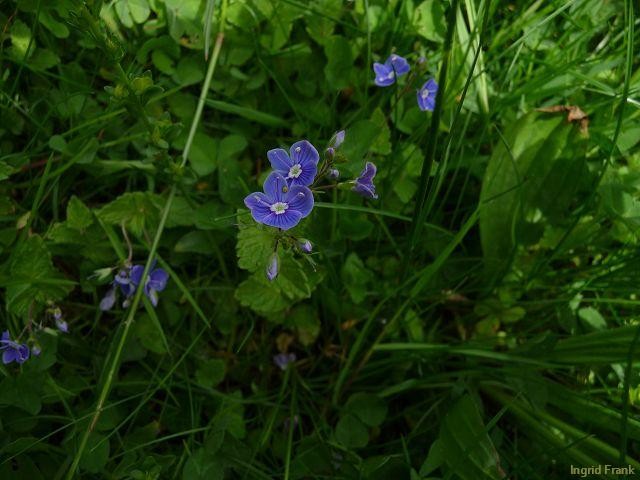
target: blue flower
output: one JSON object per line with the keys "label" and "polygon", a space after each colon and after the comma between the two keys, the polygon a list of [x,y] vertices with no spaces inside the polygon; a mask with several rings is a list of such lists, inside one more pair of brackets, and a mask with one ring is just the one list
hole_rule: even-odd
{"label": "blue flower", "polygon": [[387,59],[383,65],[374,61],[373,68],[375,75],[375,84],[381,87],[391,86],[395,81],[397,76],[401,76],[409,72],[410,67],[406,59],[396,54],[392,54]]}
{"label": "blue flower", "polygon": [[287,230],[295,226],[310,213],[314,205],[313,195],[310,189],[305,186],[297,185],[289,185],[285,177],[276,171],[271,173],[265,181],[263,187],[264,193],[256,192],[249,194],[244,200],[245,205],[249,208],[255,221],[270,226],[279,228],[283,230]]}
{"label": "blue flower", "polygon": [[20,344],[11,340],[9,331],[4,331],[0,339],[0,348],[3,352],[2,357],[3,364],[9,364],[15,361],[19,364],[24,363],[30,357],[30,348],[25,344]]}
{"label": "blue flower", "polygon": [[119,287],[125,298],[124,306],[128,306],[128,301],[134,294],[136,287],[131,278],[131,266],[125,266],[124,268],[120,269],[114,277],[111,288],[107,292],[101,301],[99,307],[103,312],[112,309],[116,301],[117,288]]}
{"label": "blue flower", "polygon": [[280,148],[269,150],[267,156],[274,170],[286,178],[289,186],[308,186],[312,184],[315,178],[317,171],[317,165],[319,161],[319,154],[313,145],[306,140],[302,140],[295,143],[291,146],[289,155],[285,150]]}
{"label": "blue flower", "polygon": [[438,91],[438,86],[434,79],[429,79],[421,88],[417,93],[417,100],[419,108],[423,111],[433,111],[435,107],[436,96]]}
{"label": "blue flower", "polygon": [[279,272],[279,258],[277,252],[274,252],[271,256],[267,265],[266,272],[267,279],[272,282],[277,276]]}
{"label": "blue flower", "polygon": [[[161,292],[165,289],[169,276],[167,272],[161,268],[155,268],[155,261],[154,261],[147,276],[144,287],[144,293],[151,302],[154,307],[157,306],[158,300],[157,292]],[[144,270],[144,265],[134,265],[131,270],[130,280],[135,285],[134,290],[142,283],[142,277]]]}
{"label": "blue flower", "polygon": [[355,179],[355,185],[352,190],[367,198],[377,199],[378,197],[375,191],[375,185],[373,184],[373,180],[376,174],[377,170],[376,166],[372,162],[367,162],[364,169],[359,176]]}
{"label": "blue flower", "polygon": [[58,330],[64,333],[68,333],[68,324],[63,318],[61,309],[59,307],[55,307],[53,310],[53,315],[55,322],[56,326]]}
{"label": "blue flower", "polygon": [[279,353],[273,357],[274,364],[279,367],[283,371],[287,369],[288,365],[296,361],[296,357],[295,353]]}

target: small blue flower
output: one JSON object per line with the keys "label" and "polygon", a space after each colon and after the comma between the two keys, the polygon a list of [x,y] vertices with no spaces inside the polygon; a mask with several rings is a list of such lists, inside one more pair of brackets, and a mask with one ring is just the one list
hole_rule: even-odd
{"label": "small blue flower", "polygon": [[319,161],[319,154],[313,145],[306,140],[302,140],[295,143],[291,146],[289,155],[285,150],[280,148],[269,150],[267,156],[274,170],[286,178],[289,186],[308,186],[312,184],[315,178],[317,171],[317,165]]}
{"label": "small blue flower", "polygon": [[283,371],[287,369],[288,365],[296,361],[296,357],[295,353],[279,353],[273,357],[274,364],[279,367]]}
{"label": "small blue flower", "polygon": [[301,185],[289,185],[286,178],[276,170],[270,174],[265,181],[263,187],[264,193],[258,192],[251,193],[244,200],[245,205],[249,208],[255,221],[270,226],[279,228],[283,230],[287,230],[295,226],[310,213],[314,205],[313,195],[310,189]]}
{"label": "small blue flower", "polygon": [[378,197],[375,191],[375,185],[373,184],[373,180],[376,174],[377,170],[376,166],[372,162],[367,162],[364,169],[359,176],[355,179],[355,185],[352,190],[367,198],[377,199]]}
{"label": "small blue flower", "polygon": [[111,288],[107,292],[101,301],[99,307],[103,311],[108,311],[115,305],[118,286],[125,298],[123,306],[127,306],[130,298],[133,296],[136,288],[131,279],[131,266],[125,266],[124,268],[120,269],[114,277]]}
{"label": "small blue flower", "polygon": [[374,61],[373,68],[375,75],[375,79],[374,81],[377,86],[384,87],[392,85],[396,80],[396,76],[401,76],[409,72],[410,67],[406,59],[396,54],[392,54],[387,59],[383,65]]}
{"label": "small blue flower", "polygon": [[423,111],[433,111],[435,107],[436,96],[438,91],[438,85],[434,79],[429,79],[421,88],[417,93],[417,100],[419,108]]}
{"label": "small blue flower", "polygon": [[307,253],[307,254],[311,253],[313,249],[313,245],[312,244],[308,239],[302,238],[298,240],[298,247],[303,253]]}
{"label": "small blue flower", "polygon": [[27,344],[20,344],[11,340],[9,331],[4,331],[0,339],[0,348],[3,352],[2,357],[3,364],[9,364],[15,361],[19,364],[24,363],[30,357],[30,350]]}
{"label": "small blue flower", "polygon": [[269,281],[273,281],[277,276],[279,272],[279,258],[277,252],[274,252],[271,256],[267,265],[266,270],[266,276]]}
{"label": "small blue flower", "polygon": [[[151,302],[154,307],[158,305],[158,297],[157,292],[161,292],[165,289],[169,276],[167,272],[161,268],[155,268],[155,261],[154,261],[147,276],[144,287],[144,293]],[[144,267],[143,265],[136,265],[131,268],[131,282],[135,285],[134,290],[141,284]]]}

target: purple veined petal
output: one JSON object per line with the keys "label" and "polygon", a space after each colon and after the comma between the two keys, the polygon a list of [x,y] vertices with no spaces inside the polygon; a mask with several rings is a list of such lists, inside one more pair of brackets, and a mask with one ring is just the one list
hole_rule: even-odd
{"label": "purple veined petal", "polygon": [[392,54],[385,63],[389,62],[392,66],[395,71],[396,75],[400,76],[405,74],[410,71],[410,67],[406,59],[396,54]]}
{"label": "purple veined petal", "polygon": [[272,213],[263,219],[262,223],[266,224],[266,225],[282,229],[283,230],[287,230],[297,225],[303,217],[299,211],[292,209],[288,208],[284,213],[280,214]]}
{"label": "purple veined petal", "polygon": [[358,182],[356,182],[355,186],[351,189],[355,192],[363,196],[368,198],[377,199],[378,195],[375,192],[375,186],[371,183],[367,184]]}
{"label": "purple veined petal", "polygon": [[9,348],[3,352],[2,359],[4,365],[9,364],[13,362],[13,361],[17,361],[18,354],[16,349],[12,348]]}
{"label": "purple veined petal", "polygon": [[144,272],[144,265],[135,265],[131,268],[130,275],[131,283],[132,283],[136,286],[140,285],[142,281],[142,276]]}
{"label": "purple veined petal", "polygon": [[257,223],[262,223],[263,218],[271,213],[270,206],[271,208],[271,203],[265,194],[261,192],[254,192],[245,197],[244,202],[246,206],[250,209],[252,216]]}
{"label": "purple veined petal", "polygon": [[314,200],[313,193],[307,187],[299,186],[292,186],[286,197],[286,201],[289,208],[287,212],[292,210],[300,213],[302,218],[306,217],[311,211],[314,205]]}
{"label": "purple veined petal", "polygon": [[429,79],[424,85],[423,88],[425,88],[430,91],[430,92],[437,93],[439,87],[438,86],[437,82],[432,78],[433,79]]}
{"label": "purple veined petal", "polygon": [[290,174],[287,178],[290,187],[297,186],[302,186],[306,187],[312,184],[317,174],[317,166],[309,163],[305,165],[294,165]]}
{"label": "purple veined petal", "polygon": [[20,344],[16,350],[16,361],[20,364],[24,363],[28,359],[30,355],[30,351],[29,347],[25,344]]}
{"label": "purple veined petal", "polygon": [[367,182],[371,182],[375,176],[377,172],[377,168],[374,164],[370,162],[366,162],[365,167],[357,179],[357,180]]}
{"label": "purple veined petal", "polygon": [[385,87],[391,85],[395,82],[395,73],[391,65],[384,65],[376,62],[373,66],[373,69],[375,73],[375,78],[374,83],[378,86]]}
{"label": "purple veined petal", "polygon": [[113,286],[105,295],[101,301],[99,305],[100,310],[104,311],[108,311],[114,306],[116,299],[116,290]]}
{"label": "purple veined petal", "polygon": [[267,178],[264,183],[263,188],[265,193],[268,198],[268,203],[272,204],[273,203],[282,201],[285,195],[288,190],[288,185],[286,180],[284,176],[274,170]]}
{"label": "purple veined petal", "polygon": [[285,150],[281,148],[268,150],[267,155],[273,169],[282,173],[283,175],[287,173],[292,165],[294,163]]}
{"label": "purple veined petal", "polygon": [[149,276],[147,284],[152,289],[159,292],[164,290],[166,286],[169,276],[167,272],[161,268],[158,268],[153,270]]}
{"label": "purple veined petal", "polygon": [[318,165],[319,159],[319,154],[315,147],[307,140],[301,140],[293,144],[290,149],[290,155],[293,162],[299,164],[304,167],[308,164]]}

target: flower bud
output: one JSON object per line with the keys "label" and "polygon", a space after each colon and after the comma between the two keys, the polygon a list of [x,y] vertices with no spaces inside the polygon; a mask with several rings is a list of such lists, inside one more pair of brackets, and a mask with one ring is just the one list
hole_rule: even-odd
{"label": "flower bud", "polygon": [[307,239],[302,238],[298,240],[298,248],[304,253],[311,253],[313,249],[312,243]]}
{"label": "flower bud", "polygon": [[330,159],[334,159],[333,158],[335,155],[335,151],[333,147],[328,147],[325,152],[326,156]]}
{"label": "flower bud", "polygon": [[327,174],[330,179],[336,180],[340,177],[340,173],[339,170],[332,168],[333,169],[329,169],[328,174]]}
{"label": "flower bud", "polygon": [[274,252],[270,258],[266,270],[266,276],[269,281],[273,281],[277,276],[279,272],[279,258],[277,252]]}
{"label": "flower bud", "polygon": [[341,130],[341,131],[336,132],[333,138],[332,146],[335,148],[339,148],[344,141],[345,137],[345,130]]}

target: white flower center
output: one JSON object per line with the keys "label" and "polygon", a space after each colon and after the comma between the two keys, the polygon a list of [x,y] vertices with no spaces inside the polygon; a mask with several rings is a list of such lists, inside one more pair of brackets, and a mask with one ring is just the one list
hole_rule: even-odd
{"label": "white flower center", "polygon": [[287,203],[283,202],[276,202],[270,206],[270,210],[276,214],[276,215],[280,215],[285,213],[288,208],[289,207]]}
{"label": "white flower center", "polygon": [[295,148],[295,152],[299,153],[301,151],[301,147],[299,146]]}
{"label": "white flower center", "polygon": [[291,167],[289,171],[288,178],[297,178],[301,175],[302,171],[301,165],[297,164],[296,164]]}
{"label": "white flower center", "polygon": [[391,71],[387,74],[387,78],[389,79],[393,79],[395,75],[395,73],[393,70]]}
{"label": "white flower center", "polygon": [[430,93],[427,89],[423,89],[425,90],[422,90],[421,95],[422,99],[427,99]]}

